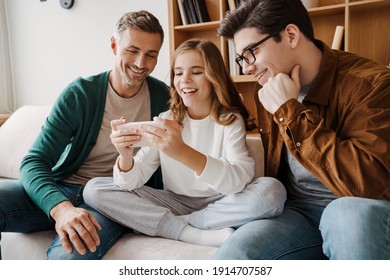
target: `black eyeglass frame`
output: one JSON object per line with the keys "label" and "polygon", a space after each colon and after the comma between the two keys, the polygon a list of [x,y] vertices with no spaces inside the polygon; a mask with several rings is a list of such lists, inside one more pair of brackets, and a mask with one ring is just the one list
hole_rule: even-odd
{"label": "black eyeglass frame", "polygon": [[[249,65],[251,65],[255,63],[256,59],[256,57],[253,52],[255,48],[269,39],[279,34],[281,32],[276,32],[267,36],[251,46],[244,49],[241,55],[240,55],[235,58],[235,62],[241,67],[243,67],[243,61],[244,61]],[[253,58],[253,62],[249,63],[249,60],[242,55],[247,51],[249,51]]]}

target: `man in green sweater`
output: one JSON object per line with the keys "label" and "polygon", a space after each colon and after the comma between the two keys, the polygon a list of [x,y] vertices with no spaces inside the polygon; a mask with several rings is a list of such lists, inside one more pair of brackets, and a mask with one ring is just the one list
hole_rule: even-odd
{"label": "man in green sweater", "polygon": [[[22,162],[20,170],[20,181],[6,181],[0,183],[0,232],[28,232],[55,229],[58,234],[47,254],[49,259],[101,259],[126,229],[103,216],[86,205],[82,197],[84,185],[92,178],[102,176],[112,176],[112,168],[118,154],[110,139],[111,128],[110,121],[122,117],[127,121],[139,121],[150,120],[161,112],[167,110],[169,92],[167,84],[149,76],[156,66],[158,55],[164,39],[164,32],[157,18],[145,10],[124,14],[118,21],[115,34],[111,37],[111,47],[116,59],[114,69],[88,78],[78,78],[66,87],[54,105],[37,139]],[[160,175],[156,173],[149,184],[159,188]]]}

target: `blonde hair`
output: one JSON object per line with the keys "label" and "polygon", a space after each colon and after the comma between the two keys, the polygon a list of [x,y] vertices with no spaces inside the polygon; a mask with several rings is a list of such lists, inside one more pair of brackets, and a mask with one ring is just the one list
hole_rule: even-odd
{"label": "blonde hair", "polygon": [[208,40],[194,38],[184,42],[177,48],[173,54],[170,75],[171,91],[170,108],[173,119],[182,124],[185,114],[187,109],[182,100],[174,85],[174,79],[175,75],[174,71],[176,59],[180,54],[193,50],[199,52],[203,59],[205,70],[205,76],[212,86],[211,96],[212,100],[210,115],[213,120],[219,124],[224,125],[230,125],[236,118],[235,114],[241,114],[245,122],[246,130],[253,130],[256,126],[254,120],[246,109],[235,85],[225,66],[223,59],[219,50],[215,44]]}

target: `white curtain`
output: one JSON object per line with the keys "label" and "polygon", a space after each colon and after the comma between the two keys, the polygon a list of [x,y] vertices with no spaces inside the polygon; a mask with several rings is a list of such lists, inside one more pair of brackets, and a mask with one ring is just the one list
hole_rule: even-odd
{"label": "white curtain", "polygon": [[7,20],[7,15],[6,0],[0,0],[0,113],[12,113],[15,109],[15,100],[13,83],[11,54],[10,47],[8,25]]}

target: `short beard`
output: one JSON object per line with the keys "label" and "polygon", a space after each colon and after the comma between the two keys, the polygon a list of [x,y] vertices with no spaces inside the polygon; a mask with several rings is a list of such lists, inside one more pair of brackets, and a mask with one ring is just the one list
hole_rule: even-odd
{"label": "short beard", "polygon": [[127,85],[132,86],[141,86],[146,78],[140,80],[138,79],[134,79],[130,77],[125,73],[122,73],[122,79]]}

